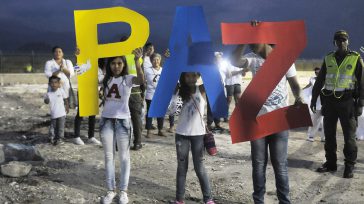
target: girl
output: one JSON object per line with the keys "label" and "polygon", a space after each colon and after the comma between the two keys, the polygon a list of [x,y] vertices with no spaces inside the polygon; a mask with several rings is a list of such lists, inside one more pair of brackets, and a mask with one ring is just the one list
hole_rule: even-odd
{"label": "girl", "polygon": [[173,204],[184,204],[184,200],[186,176],[188,168],[188,162],[190,146],[191,148],[195,172],[199,180],[203,196],[203,200],[205,204],[214,204],[211,194],[210,186],[206,170],[203,163],[204,149],[204,136],[206,133],[206,128],[202,118],[205,111],[206,101],[206,95],[203,86],[197,86],[196,83],[199,76],[197,73],[190,72],[188,73],[182,73],[180,80],[180,87],[179,94],[183,101],[183,106],[179,118],[178,124],[176,128],[176,139],[175,137],[178,166],[177,168],[176,189],[176,199]]}
{"label": "girl", "polygon": [[116,141],[118,148],[121,169],[120,172],[120,183],[119,188],[120,192],[119,197],[119,203],[124,204],[128,203],[127,191],[130,171],[130,155],[129,153],[132,129],[128,102],[133,84],[137,85],[144,83],[144,77],[139,60],[142,55],[142,48],[138,48],[133,51],[137,72],[137,76],[128,75],[128,69],[125,57],[113,57],[109,59],[106,69],[106,74],[103,81],[104,107],[101,117],[100,126],[100,133],[105,155],[106,184],[108,191],[102,203],[107,204],[111,203],[116,195],[115,190],[116,186],[115,181],[115,174],[114,153],[115,141]]}
{"label": "girl", "polygon": [[[146,82],[147,86],[146,95],[147,112],[148,114],[149,110],[156,88],[162,71],[161,62],[161,55],[156,53],[153,53],[150,58],[152,63],[152,67],[146,68],[144,69],[145,73]],[[147,116],[146,114],[146,125],[147,133],[146,137],[149,138],[151,137],[152,123],[153,118]],[[165,135],[162,130],[163,129],[164,117],[160,117],[162,118],[157,118],[158,126],[158,135],[161,136],[165,136]]]}

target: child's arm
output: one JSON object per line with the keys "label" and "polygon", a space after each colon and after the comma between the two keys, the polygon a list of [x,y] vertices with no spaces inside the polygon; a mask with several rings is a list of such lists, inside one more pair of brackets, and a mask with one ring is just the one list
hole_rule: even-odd
{"label": "child's arm", "polygon": [[44,102],[45,104],[49,104],[50,101],[47,93],[44,97]]}
{"label": "child's arm", "polygon": [[139,85],[144,84],[145,80],[143,71],[141,67],[141,62],[140,64],[139,58],[142,57],[143,51],[143,49],[142,48],[138,48],[134,50],[133,53],[135,56],[134,60],[135,60],[136,69],[137,73],[137,77],[134,77],[133,80],[133,84]]}

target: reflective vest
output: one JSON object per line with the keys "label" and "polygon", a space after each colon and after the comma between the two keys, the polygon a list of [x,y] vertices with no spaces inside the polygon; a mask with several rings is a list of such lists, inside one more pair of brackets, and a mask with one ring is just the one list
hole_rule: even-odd
{"label": "reflective vest", "polygon": [[345,58],[340,65],[341,66],[338,66],[335,58],[335,53],[331,53],[326,56],[325,58],[326,70],[327,68],[325,83],[325,89],[327,90],[336,91],[353,90],[355,87],[355,82],[356,80],[355,75],[355,71],[357,64],[358,60],[360,56],[358,53],[354,52],[350,52]]}
{"label": "reflective vest", "polygon": [[[127,63],[128,69],[129,74],[132,75],[136,76],[137,74],[135,62],[134,56],[135,58],[134,54],[128,54],[130,55],[125,55]],[[143,63],[143,59],[141,58],[139,58],[139,63],[141,64]]]}

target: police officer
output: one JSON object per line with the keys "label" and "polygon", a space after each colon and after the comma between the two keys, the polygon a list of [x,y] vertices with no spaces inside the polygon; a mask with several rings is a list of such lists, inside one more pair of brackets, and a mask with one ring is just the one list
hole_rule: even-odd
{"label": "police officer", "polygon": [[322,114],[324,117],[324,131],[326,139],[325,144],[325,153],[326,161],[322,166],[317,169],[317,172],[335,172],[337,169],[337,157],[336,153],[337,149],[336,135],[337,121],[340,120],[344,136],[344,143],[345,168],[343,178],[352,178],[354,166],[357,158],[357,147],[355,138],[355,134],[357,126],[357,118],[362,112],[362,108],[364,104],[363,71],[363,62],[359,53],[349,50],[349,36],[347,32],[343,30],[338,30],[334,36],[334,44],[337,48],[337,50],[328,54],[325,58],[323,64],[313,88],[312,93],[312,98],[310,108],[314,113],[316,110],[316,100],[320,94],[322,105]]}

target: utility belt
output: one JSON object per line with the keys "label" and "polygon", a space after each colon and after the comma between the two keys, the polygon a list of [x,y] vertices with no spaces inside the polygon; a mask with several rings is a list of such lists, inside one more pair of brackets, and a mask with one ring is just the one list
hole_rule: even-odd
{"label": "utility belt", "polygon": [[355,92],[356,91],[352,90],[336,91],[324,89],[321,92],[321,97],[323,97],[323,99],[333,99],[341,101],[342,100],[346,100],[355,98],[354,94]]}

